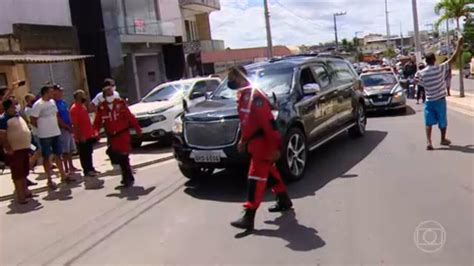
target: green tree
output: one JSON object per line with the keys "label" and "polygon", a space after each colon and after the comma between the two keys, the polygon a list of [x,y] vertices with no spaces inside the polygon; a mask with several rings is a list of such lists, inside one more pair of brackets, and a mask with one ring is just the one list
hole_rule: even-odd
{"label": "green tree", "polygon": [[383,54],[384,57],[389,58],[390,58],[390,59],[395,57],[397,54],[394,50],[390,48],[391,49],[386,50]]}
{"label": "green tree", "polygon": [[470,17],[466,19],[464,26],[464,31],[465,43],[469,45],[472,52],[474,52],[474,17]]}
{"label": "green tree", "polygon": [[[474,12],[474,8],[469,4],[474,4],[474,0],[439,0],[435,7],[435,13],[441,17],[437,20],[435,24],[436,29],[438,29],[442,22],[453,18],[456,22],[457,30],[460,31],[460,19],[463,17],[469,17]],[[464,92],[464,83],[463,76],[459,74],[460,80],[460,97],[464,97],[465,93]],[[462,53],[460,53],[458,62],[462,60]]]}

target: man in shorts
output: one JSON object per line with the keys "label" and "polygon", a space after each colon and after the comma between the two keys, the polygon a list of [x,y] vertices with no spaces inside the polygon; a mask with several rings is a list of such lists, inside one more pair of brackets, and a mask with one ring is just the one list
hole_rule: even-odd
{"label": "man in shorts", "polygon": [[52,181],[51,174],[51,164],[49,159],[51,155],[54,155],[54,159],[55,163],[58,168],[62,182],[68,182],[73,181],[67,177],[64,171],[63,164],[61,157],[62,153],[60,138],[61,132],[60,132],[57,114],[58,110],[53,99],[53,88],[49,86],[45,86],[41,88],[41,97],[33,106],[31,113],[31,124],[37,128],[37,133],[40,140],[41,150],[43,158],[43,162],[44,170],[46,174],[48,182],[47,184],[50,189],[56,189],[56,184]]}
{"label": "man in shorts", "polygon": [[447,72],[451,64],[453,64],[461,51],[464,43],[464,38],[460,37],[456,50],[452,57],[445,62],[439,65],[436,65],[436,58],[435,54],[431,52],[426,54],[425,59],[428,67],[416,73],[417,82],[425,88],[426,99],[424,111],[425,124],[426,128],[427,146],[426,145],[427,150],[433,150],[432,139],[431,140],[432,132],[432,127],[437,124],[441,132],[441,140],[440,144],[448,146],[452,142],[446,137],[447,131],[447,112],[446,95],[447,91],[445,79],[446,79]]}
{"label": "man in shorts", "polygon": [[66,103],[63,99],[64,94],[63,89],[60,85],[53,85],[54,94],[53,95],[56,106],[58,110],[58,120],[61,133],[60,138],[63,155],[62,159],[64,165],[64,169],[67,175],[69,175],[79,170],[74,167],[72,160],[72,156],[76,149],[75,142],[72,133],[72,124],[70,116],[68,107]]}

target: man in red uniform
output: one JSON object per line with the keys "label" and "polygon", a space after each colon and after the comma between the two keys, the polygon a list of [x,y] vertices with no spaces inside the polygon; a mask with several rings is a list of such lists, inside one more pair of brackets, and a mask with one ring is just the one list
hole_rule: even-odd
{"label": "man in red uniform", "polygon": [[141,129],[136,118],[129,110],[124,100],[114,97],[113,88],[112,86],[106,86],[103,90],[103,95],[106,100],[99,104],[94,121],[94,129],[98,132],[103,125],[107,136],[109,145],[109,154],[116,159],[120,166],[122,174],[122,179],[121,183],[126,187],[132,186],[134,182],[134,178],[129,161],[129,155],[131,150],[131,146],[130,144],[131,138],[129,130],[132,128],[136,131],[139,137],[141,134]]}
{"label": "man in red uniform", "polygon": [[235,90],[240,89],[237,93],[238,112],[241,125],[241,138],[238,146],[239,152],[244,152],[246,148],[251,156],[251,161],[248,176],[248,197],[247,201],[244,205],[245,211],[243,217],[231,223],[232,226],[243,229],[249,230],[253,230],[254,224],[255,213],[263,199],[268,178],[271,176],[275,180],[272,192],[277,196],[277,203],[268,210],[271,212],[279,212],[291,209],[292,203],[288,195],[280,174],[277,169],[275,163],[278,159],[280,155],[281,143],[281,137],[277,129],[276,122],[271,112],[272,108],[271,104],[264,93],[255,88],[252,88],[250,83],[246,77],[246,70],[242,67],[235,67],[230,70],[228,78],[228,87]]}

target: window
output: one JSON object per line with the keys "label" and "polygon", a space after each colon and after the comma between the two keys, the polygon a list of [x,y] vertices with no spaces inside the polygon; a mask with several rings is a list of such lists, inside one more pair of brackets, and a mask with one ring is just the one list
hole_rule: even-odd
{"label": "window", "polygon": [[124,26],[126,30],[121,32],[128,34],[161,34],[161,26],[158,22],[159,17],[157,14],[157,8],[155,0],[118,0],[118,11],[121,14],[118,14],[119,26]]}
{"label": "window", "polygon": [[0,73],[0,87],[2,86],[6,86],[8,85],[7,82],[6,74],[4,73]]}
{"label": "window", "polygon": [[190,84],[182,83],[175,83],[177,84],[173,84],[167,85],[157,90],[154,90],[147,95],[143,98],[142,102],[149,103],[147,102],[165,101],[169,100],[180,94],[184,94],[189,88]]}
{"label": "window", "polygon": [[216,88],[220,85],[220,82],[217,80],[208,80],[207,83],[207,92],[211,92],[210,93],[214,92]]}
{"label": "window", "polygon": [[316,81],[310,68],[305,68],[301,71],[300,80],[300,84],[302,89],[304,85],[314,83],[312,84],[316,83]]}
{"label": "window", "polygon": [[329,74],[323,66],[313,66],[312,69],[316,77],[316,79],[322,90],[328,87],[330,83],[330,79]]}
{"label": "window", "polygon": [[336,80],[338,84],[343,83],[351,82],[355,78],[354,73],[349,65],[343,61],[333,61],[328,63],[331,68],[331,74],[334,80]]}

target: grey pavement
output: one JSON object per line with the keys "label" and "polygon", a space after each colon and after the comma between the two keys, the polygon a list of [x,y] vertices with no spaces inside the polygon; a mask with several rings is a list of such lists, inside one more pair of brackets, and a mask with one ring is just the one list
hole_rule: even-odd
{"label": "grey pavement", "polygon": [[[412,105],[413,111],[407,116],[375,116],[369,119],[368,130],[364,138],[353,140],[344,134],[313,152],[304,180],[289,185],[289,192],[294,199],[295,211],[282,214],[270,214],[265,210],[272,202],[270,191],[257,215],[255,232],[247,234],[229,226],[229,222],[239,215],[245,195],[245,182],[229,173],[221,172],[208,179],[190,182],[181,176],[174,161],[170,161],[138,170],[136,187],[126,190],[115,189],[119,178],[107,178],[104,185],[91,190],[63,188],[52,194],[41,194],[36,198],[37,202],[24,206],[6,203],[0,207],[1,235],[0,265],[37,264],[93,265],[112,264],[135,265],[140,264],[207,265],[211,264],[294,265],[325,265],[330,264],[385,265],[404,264],[473,265],[474,235],[474,122],[472,118],[456,112],[449,112],[449,136],[454,142],[450,148],[435,147],[435,151],[427,152],[425,148],[421,105]],[[432,220],[440,223],[445,229],[433,228],[433,224],[415,230],[420,223]],[[415,245],[415,238],[425,248],[440,248],[436,253],[425,253]],[[435,140],[439,139],[439,132],[435,131]]]}
{"label": "grey pavement", "polygon": [[[465,78],[464,81],[465,92],[472,93],[474,93],[474,77],[472,76],[468,79]],[[458,74],[453,73],[452,82],[452,89],[459,91],[459,77],[456,75]]]}

